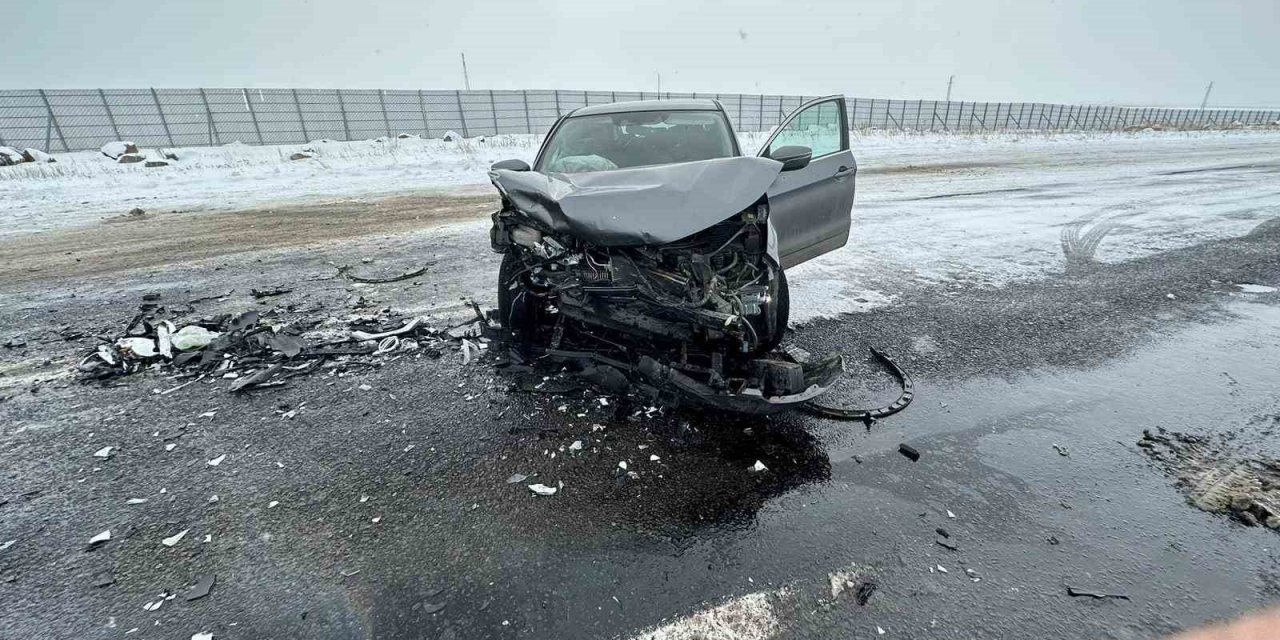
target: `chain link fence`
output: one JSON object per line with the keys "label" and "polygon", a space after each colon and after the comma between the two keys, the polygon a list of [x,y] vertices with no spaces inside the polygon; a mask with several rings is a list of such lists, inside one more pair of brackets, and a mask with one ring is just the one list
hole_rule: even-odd
{"label": "chain link fence", "polygon": [[[765,131],[779,124],[786,115],[810,97],[781,95],[540,90],[471,91],[272,89],[194,89],[0,90],[0,146],[58,151],[95,149],[112,140],[128,140],[147,147],[209,146],[237,142],[252,144],[304,143],[316,139],[353,140],[408,134],[438,138],[452,130],[467,138],[479,135],[545,133],[560,115],[582,106],[622,101],[664,98],[714,98],[721,101],[739,132]],[[1107,131],[1146,127],[1197,128],[1266,124],[1280,120],[1280,110],[1242,109],[1179,109],[1031,103],[1002,103],[848,98],[850,125],[854,129],[963,132],[1022,130],[1049,131]]]}

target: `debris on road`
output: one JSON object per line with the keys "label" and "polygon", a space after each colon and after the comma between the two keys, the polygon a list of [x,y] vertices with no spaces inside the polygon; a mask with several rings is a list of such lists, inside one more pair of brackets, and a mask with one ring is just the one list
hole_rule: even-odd
{"label": "debris on road", "polygon": [[90,550],[112,539],[110,530],[106,530],[90,538],[88,543]]}
{"label": "debris on road", "polygon": [[1117,599],[1130,600],[1129,595],[1119,594],[1114,594],[1095,592],[1078,589],[1067,585],[1067,594],[1072,597],[1088,597],[1096,599]]}
{"label": "debris on road", "polygon": [[[507,484],[514,484],[521,483],[529,477],[523,474],[517,473],[510,476],[507,480]],[[364,500],[362,497],[362,503]]]}
{"label": "debris on road", "polygon": [[914,462],[919,460],[920,454],[917,450],[909,445],[903,443],[899,445],[898,450],[902,455]]}
{"label": "debris on road", "polygon": [[218,466],[227,458],[227,454],[223,454],[207,461],[207,466]]}
{"label": "debris on road", "polygon": [[1159,466],[1174,477],[1192,505],[1206,512],[1230,515],[1246,526],[1262,525],[1280,532],[1280,461],[1262,456],[1248,456],[1230,444],[1233,436],[1202,437],[1157,429],[1156,433],[1146,429],[1137,445]]}
{"label": "debris on road", "polygon": [[757,473],[768,471],[768,469],[759,459],[748,469],[751,471]]}
{"label": "debris on road", "polygon": [[[447,344],[463,344],[470,356],[484,352],[488,338],[478,336],[491,329],[487,316],[472,302],[475,317],[444,327],[429,327],[424,317],[401,318],[385,309],[372,316],[355,316],[346,322],[350,332],[340,333],[332,328],[335,319],[304,318],[289,320],[282,309],[255,310],[193,319],[184,315],[192,310],[190,303],[170,309],[160,305],[158,295],[150,294],[120,335],[95,346],[77,365],[77,377],[84,382],[99,381],[149,370],[174,373],[176,378],[198,378],[203,376],[232,380],[228,390],[239,393],[282,387],[290,378],[324,369],[337,373],[354,366],[373,366],[404,353],[416,352],[439,358]],[[288,290],[286,289],[254,290],[257,296],[274,296]],[[192,382],[187,381],[159,394],[169,394]],[[343,343],[363,343],[358,346]]]}
{"label": "debris on road", "polygon": [[1067,457],[1069,456],[1069,450],[1064,446],[1054,443],[1052,447],[1060,456]]}
{"label": "debris on road", "polygon": [[189,529],[184,529],[184,530],[172,536],[165,538],[161,541],[164,546],[172,547],[178,544],[189,531]]}
{"label": "debris on road", "polygon": [[528,485],[528,488],[537,495],[542,496],[549,496],[554,495],[557,491],[557,487],[551,487],[540,483]]}
{"label": "debris on road", "polygon": [[396,275],[384,277],[375,277],[359,276],[351,272],[352,266],[343,266],[338,268],[338,273],[344,277],[354,282],[366,284],[384,284],[398,282],[411,279],[425,274],[433,263],[429,263],[416,270]]}
{"label": "debris on road", "polygon": [[110,457],[112,452],[113,448],[112,446],[106,446],[96,451],[93,455],[94,457],[101,458],[105,459]]}
{"label": "debris on road", "polygon": [[215,583],[216,579],[213,574],[204,574],[199,577],[194,585],[188,588],[185,597],[185,601],[193,601],[205,597],[209,594]]}

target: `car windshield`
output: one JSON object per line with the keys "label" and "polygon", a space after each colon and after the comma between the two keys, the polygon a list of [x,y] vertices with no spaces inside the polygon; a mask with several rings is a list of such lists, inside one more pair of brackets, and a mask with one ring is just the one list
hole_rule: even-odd
{"label": "car windshield", "polygon": [[546,172],[576,173],[686,162],[735,156],[727,122],[719,111],[644,111],[571,117],[562,123],[546,146],[538,170]]}

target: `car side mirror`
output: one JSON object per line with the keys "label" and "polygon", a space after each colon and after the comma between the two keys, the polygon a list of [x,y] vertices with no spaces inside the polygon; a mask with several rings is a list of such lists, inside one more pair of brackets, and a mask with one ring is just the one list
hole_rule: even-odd
{"label": "car side mirror", "polygon": [[523,160],[517,159],[509,159],[494,163],[491,167],[491,170],[531,171],[530,165]]}
{"label": "car side mirror", "polygon": [[783,163],[782,171],[790,171],[800,169],[806,167],[810,162],[812,155],[812,151],[809,147],[794,145],[796,146],[785,146],[774,149],[769,154],[770,158]]}

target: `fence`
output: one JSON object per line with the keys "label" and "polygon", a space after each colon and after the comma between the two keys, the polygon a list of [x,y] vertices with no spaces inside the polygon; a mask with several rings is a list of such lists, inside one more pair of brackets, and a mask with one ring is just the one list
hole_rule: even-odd
{"label": "fence", "polygon": [[[466,136],[546,132],[559,115],[578,107],[619,101],[664,98],[719,98],[738,131],[763,131],[775,126],[807,97],[778,95],[540,90],[490,91],[264,89],[99,89],[95,90],[0,90],[0,146],[34,147],[50,151],[94,149],[111,140],[130,140],[147,147],[219,145],[235,141],[251,144],[302,143],[320,138],[352,140],[408,133],[436,138],[451,130]],[[1271,123],[1280,120],[1280,111],[1249,109],[1177,109],[1029,103],[1002,103],[873,99],[848,97],[851,128],[962,132],[1010,130],[1097,131],[1150,126],[1189,128]]]}

